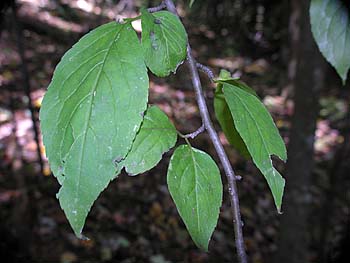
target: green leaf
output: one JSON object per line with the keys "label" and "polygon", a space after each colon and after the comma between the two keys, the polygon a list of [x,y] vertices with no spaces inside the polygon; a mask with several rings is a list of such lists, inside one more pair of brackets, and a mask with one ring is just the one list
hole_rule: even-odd
{"label": "green leaf", "polygon": [[348,7],[346,7],[345,2],[340,0],[311,0],[310,11],[311,26],[314,37],[319,48],[323,55],[336,70],[343,81],[343,84],[345,84],[350,66],[350,15]]}
{"label": "green leaf", "polygon": [[286,147],[268,111],[256,96],[240,88],[228,83],[223,83],[223,92],[228,105],[236,128],[241,137],[246,145],[249,152],[252,157],[253,161],[265,177],[272,192],[277,210],[280,212],[285,181],[275,168],[273,166],[271,158],[273,154],[279,157],[283,160],[286,160]]}
{"label": "green leaf", "polygon": [[187,34],[179,18],[173,14],[167,11],[162,11],[150,14],[146,9],[141,10],[142,28],[142,45],[146,64],[151,71],[156,75],[160,77],[168,76],[171,72],[175,72],[177,68],[183,61],[186,57],[187,39]]}
{"label": "green leaf", "polygon": [[258,97],[255,91],[243,82],[241,81],[237,78],[232,78],[230,72],[227,71],[227,70],[221,69],[223,70],[220,70],[219,78],[215,80],[215,83],[218,83],[218,87],[220,87],[221,94],[222,92],[222,85],[225,83],[232,85],[245,91],[257,97]]}
{"label": "green leaf", "polygon": [[250,159],[251,157],[247,148],[244,142],[238,132],[236,128],[229,108],[224,97],[222,89],[224,83],[230,84],[240,88],[254,95],[256,95],[255,91],[242,82],[232,78],[229,72],[225,70],[221,70],[219,78],[216,82],[217,83],[217,88],[215,92],[214,103],[214,108],[216,117],[229,143],[243,156],[247,159]]}
{"label": "green leaf", "polygon": [[130,151],[125,160],[121,164],[126,170],[129,175],[136,175],[144,172],[154,167],[161,159],[163,154],[175,145],[177,138],[177,133],[175,128],[168,118],[165,113],[155,106],[151,106],[147,110],[141,127],[137,135]]}
{"label": "green leaf", "polygon": [[168,188],[178,210],[180,215],[184,222],[194,242],[198,247],[207,251],[210,238],[214,230],[218,220],[220,207],[222,203],[222,184],[219,170],[212,158],[206,153],[186,145],[182,145],[176,149],[170,161],[167,177]]}
{"label": "green leaf", "polygon": [[218,85],[215,93],[214,102],[214,108],[216,117],[229,143],[243,156],[248,159],[251,157],[248,151],[244,142],[237,131],[232,118],[230,110],[223,95],[221,85]]}
{"label": "green leaf", "polygon": [[195,1],[196,0],[191,0],[189,6],[192,7],[192,6]]}
{"label": "green leaf", "polygon": [[148,93],[148,77],[140,43],[135,32],[129,23],[123,24],[112,22],[101,26],[86,35],[65,54],[56,68],[52,81],[44,98],[40,113],[41,125],[46,152],[52,170],[61,185],[58,197],[61,205],[76,235],[82,237],[81,233],[87,215],[93,203],[100,193],[116,175],[114,159],[124,158],[129,151],[143,118],[142,116],[147,107]]}

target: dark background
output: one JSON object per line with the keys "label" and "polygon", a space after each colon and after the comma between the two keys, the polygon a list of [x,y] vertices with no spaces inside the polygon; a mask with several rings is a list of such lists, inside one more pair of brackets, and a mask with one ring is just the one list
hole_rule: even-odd
{"label": "dark background", "polygon": [[[277,214],[271,194],[263,177],[250,161],[246,161],[231,148],[220,131],[220,136],[236,172],[244,178],[238,184],[245,242],[250,262],[294,262],[350,262],[350,176],[350,145],[349,80],[344,88],[332,67],[325,62],[311,36],[308,12],[309,0],[221,0],[215,1],[197,0],[190,10],[187,1],[176,1],[197,60],[211,67],[216,75],[222,67],[240,77],[256,90],[270,111],[288,147],[288,162],[284,164],[276,160],[275,164],[287,181],[282,215]],[[154,263],[173,262],[236,262],[232,221],[226,187],[218,225],[210,243],[209,253],[201,252],[192,242],[178,214],[167,189],[165,176],[171,152],[166,154],[157,167],[142,175],[132,178],[123,173],[103,192],[95,203],[87,219],[84,233],[91,241],[79,241],[74,235],[55,197],[60,186],[51,174],[42,145],[38,117],[41,101],[56,65],[64,53],[83,35],[98,25],[116,18],[136,16],[140,6],[157,6],[160,1],[123,0],[119,1],[85,0],[17,0],[17,7],[6,8],[7,1],[1,1],[0,55],[0,262],[150,262]],[[193,132],[201,124],[187,67],[183,64],[176,74],[164,79],[151,77],[150,103],[159,105],[168,115],[181,133]],[[193,145],[208,152],[217,160],[217,156],[207,136],[203,133],[193,141]],[[214,86],[207,80],[205,75],[201,75],[208,103],[211,110]]]}

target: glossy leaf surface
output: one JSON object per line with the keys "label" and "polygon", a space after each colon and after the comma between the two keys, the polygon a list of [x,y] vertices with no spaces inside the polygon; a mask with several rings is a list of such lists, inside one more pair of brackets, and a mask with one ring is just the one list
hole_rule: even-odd
{"label": "glossy leaf surface", "polygon": [[156,75],[161,77],[168,76],[171,72],[175,72],[177,68],[183,61],[186,57],[187,39],[187,34],[179,18],[173,14],[167,11],[162,11],[154,13],[148,13],[148,11],[144,9],[141,16],[142,26],[142,45],[146,64],[151,71]]}
{"label": "glossy leaf surface", "polygon": [[350,66],[350,16],[349,7],[345,6],[346,1],[336,0],[312,0],[310,7],[310,15],[312,31],[317,44],[324,57],[329,61],[336,70],[345,84]]}
{"label": "glossy leaf surface", "polygon": [[142,114],[146,110],[148,97],[148,77],[140,43],[135,32],[129,24],[120,24],[112,22],[97,28],[86,35],[65,54],[56,68],[52,81],[44,98],[40,112],[41,126],[46,153],[52,170],[61,185],[58,196],[61,205],[76,235],[80,237],[86,217],[93,203],[100,193],[116,175],[115,170],[114,160],[125,157],[129,150],[142,121]]}
{"label": "glossy leaf surface", "polygon": [[168,118],[165,113],[156,106],[152,106],[147,109],[143,122],[130,151],[125,160],[121,165],[125,166],[126,172],[130,175],[136,175],[144,172],[152,168],[161,160],[163,153],[167,152],[175,145],[177,138],[177,133],[175,128]]}
{"label": "glossy leaf surface", "polygon": [[219,170],[216,164],[210,156],[204,152],[186,145],[182,145],[176,149],[170,161],[167,177],[168,188],[180,215],[184,222],[193,240],[198,247],[207,251],[210,238],[216,226],[219,215],[220,207],[222,203],[222,184]]}

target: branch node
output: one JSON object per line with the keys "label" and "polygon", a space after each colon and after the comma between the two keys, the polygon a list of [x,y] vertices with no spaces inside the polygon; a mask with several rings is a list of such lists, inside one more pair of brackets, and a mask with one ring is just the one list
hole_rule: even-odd
{"label": "branch node", "polygon": [[[243,234],[241,222],[242,222],[241,218],[237,188],[235,179],[236,177],[226,153],[221,143],[218,135],[213,126],[203,92],[198,72],[198,65],[193,58],[190,46],[188,42],[187,47],[187,62],[189,67],[193,86],[195,90],[197,103],[203,123],[216,150],[219,158],[223,166],[229,187],[229,194],[233,216],[233,220],[238,261],[241,263],[246,263],[248,262],[244,244]],[[172,0],[164,0],[167,10],[178,16],[175,5]]]}
{"label": "branch node", "polygon": [[200,63],[196,62],[196,67],[200,70],[206,74],[211,82],[214,82],[214,78],[215,78],[213,71],[208,67]]}
{"label": "branch node", "polygon": [[236,174],[235,179],[238,181],[242,180],[242,176],[238,175],[237,176]]}
{"label": "branch node", "polygon": [[183,134],[183,138],[189,138],[193,139],[201,133],[205,131],[205,127],[203,123],[200,128],[199,128],[195,131],[191,133],[184,135]]}

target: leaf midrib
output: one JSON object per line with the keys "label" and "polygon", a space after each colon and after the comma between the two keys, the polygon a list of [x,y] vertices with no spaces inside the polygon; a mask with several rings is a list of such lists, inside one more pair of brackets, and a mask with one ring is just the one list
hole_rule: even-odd
{"label": "leaf midrib", "polygon": [[199,234],[201,234],[200,222],[199,213],[199,207],[198,194],[198,190],[197,185],[198,187],[197,180],[197,163],[195,159],[193,150],[191,146],[189,146],[189,149],[191,153],[191,157],[193,162],[195,175],[195,182],[196,204],[196,213],[197,225]]}
{"label": "leaf midrib", "polygon": [[92,106],[94,101],[94,92],[96,91],[98,83],[102,74],[105,63],[114,43],[115,43],[116,39],[120,33],[121,30],[124,29],[124,24],[116,33],[108,48],[106,53],[103,59],[103,61],[99,71],[90,96],[92,96],[89,109],[89,112],[85,121],[85,126],[83,130],[83,139],[79,163],[79,172],[78,179],[76,187],[77,187],[76,192],[75,190],[74,206],[76,206],[78,199],[77,197],[79,193],[80,183],[82,172],[82,159],[83,161],[85,150],[84,152],[87,134],[87,131],[89,124],[88,122],[91,117],[92,110]]}
{"label": "leaf midrib", "polygon": [[[268,158],[270,158],[269,148],[268,148],[264,139],[263,138],[262,133],[260,128],[257,124],[252,114],[249,110],[249,109],[244,102],[237,93],[238,92],[233,93],[236,94],[239,100],[252,120],[257,129],[260,136],[261,140],[262,141],[266,152],[267,152]],[[252,156],[252,158],[255,160],[254,156],[251,152]],[[247,146],[248,150],[249,150],[248,144],[245,142]],[[236,128],[238,132],[238,128],[236,124]],[[257,164],[257,166],[260,166],[260,164]],[[244,140],[242,135],[241,139],[242,138]],[[225,92],[225,87],[224,90]],[[273,154],[275,153],[270,153]],[[233,119],[234,121],[234,118]]]}

